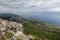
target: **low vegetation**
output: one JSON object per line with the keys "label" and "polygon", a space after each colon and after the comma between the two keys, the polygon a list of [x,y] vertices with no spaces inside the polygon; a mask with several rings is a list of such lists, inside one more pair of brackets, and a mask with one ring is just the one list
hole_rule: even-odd
{"label": "low vegetation", "polygon": [[[19,17],[21,16],[16,16],[8,17],[10,16],[6,17],[1,16],[0,18],[7,20],[12,21],[18,22],[23,24],[24,28],[24,32],[27,36],[28,35],[30,34],[35,36],[37,37],[33,40],[41,40],[39,39],[46,40],[44,39],[49,40],[60,40],[60,28],[56,28],[59,27],[59,26],[54,25],[46,23],[47,22],[42,21],[32,20],[27,18]],[[9,33],[9,35],[13,35],[11,34]]]}

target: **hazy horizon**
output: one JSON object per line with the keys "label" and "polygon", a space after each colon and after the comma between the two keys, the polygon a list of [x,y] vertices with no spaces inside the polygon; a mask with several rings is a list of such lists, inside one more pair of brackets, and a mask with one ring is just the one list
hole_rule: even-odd
{"label": "hazy horizon", "polygon": [[[59,12],[55,13],[57,12],[51,12],[49,13],[45,12],[42,12],[38,13],[24,13],[19,15],[21,16],[34,19],[42,20],[48,23],[53,24],[60,26],[60,16]],[[45,13],[46,13],[46,14],[45,15]],[[51,14],[50,15],[50,13],[51,13]]]}
{"label": "hazy horizon", "polygon": [[[15,14],[24,16],[29,17],[40,19],[46,21],[50,23],[52,23],[60,25],[60,0],[0,0],[0,13],[4,13],[2,12],[6,13],[5,12],[11,13],[15,13]],[[40,13],[41,12],[43,13]]]}

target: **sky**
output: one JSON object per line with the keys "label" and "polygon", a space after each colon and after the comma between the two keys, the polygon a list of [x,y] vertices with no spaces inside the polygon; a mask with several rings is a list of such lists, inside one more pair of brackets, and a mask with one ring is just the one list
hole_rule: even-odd
{"label": "sky", "polygon": [[[29,17],[27,16],[34,17],[32,16],[39,18],[37,19],[42,18],[42,20],[46,20],[45,21],[53,23],[58,24],[60,25],[60,0],[0,0],[0,13],[4,12],[13,13],[20,15],[23,14],[23,16]],[[40,13],[41,12],[43,13]]]}
{"label": "sky", "polygon": [[60,0],[0,0],[0,12],[14,12],[19,13],[30,12],[34,12],[47,11],[51,11],[60,12]]}

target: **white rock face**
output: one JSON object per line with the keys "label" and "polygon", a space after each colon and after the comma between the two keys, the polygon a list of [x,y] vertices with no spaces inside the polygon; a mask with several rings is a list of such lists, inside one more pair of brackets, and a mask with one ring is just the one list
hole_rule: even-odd
{"label": "white rock face", "polygon": [[0,19],[0,29],[1,27],[8,28],[11,30],[14,30],[15,28],[16,32],[19,31],[23,31],[23,25],[19,23],[11,21],[4,20]]}
{"label": "white rock face", "polygon": [[6,20],[4,20],[0,19],[0,26],[6,27],[8,21]]}
{"label": "white rock face", "polygon": [[15,29],[17,33],[17,31],[22,31],[23,33],[23,25],[19,23],[10,21],[10,23],[9,21],[7,26],[12,30]]}
{"label": "white rock face", "polygon": [[[23,32],[23,25],[19,23],[11,21],[4,20],[0,19],[0,31],[1,35],[6,36],[6,32],[8,29],[10,33],[11,32],[15,34],[9,39],[12,40],[18,40],[16,39],[23,40],[28,40],[32,37],[30,36],[26,36]],[[16,32],[15,33],[15,31],[16,31]]]}
{"label": "white rock face", "polygon": [[19,31],[14,35],[14,36],[19,39],[22,40],[29,40],[27,37],[23,32]]}

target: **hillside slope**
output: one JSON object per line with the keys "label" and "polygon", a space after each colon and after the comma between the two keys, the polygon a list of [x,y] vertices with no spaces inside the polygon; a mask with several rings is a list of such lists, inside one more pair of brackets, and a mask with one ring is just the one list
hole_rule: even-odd
{"label": "hillside slope", "polygon": [[48,40],[46,39],[51,40],[60,40],[60,30],[59,26],[54,25],[46,23],[47,22],[42,21],[34,20],[21,17],[17,15],[18,16],[8,16],[8,18],[6,14],[6,17],[2,16],[0,16],[0,18],[5,20],[12,21],[20,23],[24,26],[24,32],[23,30],[24,34],[29,35],[30,34],[35,36],[37,37],[33,40],[41,40],[39,39],[46,40],[44,39]]}

